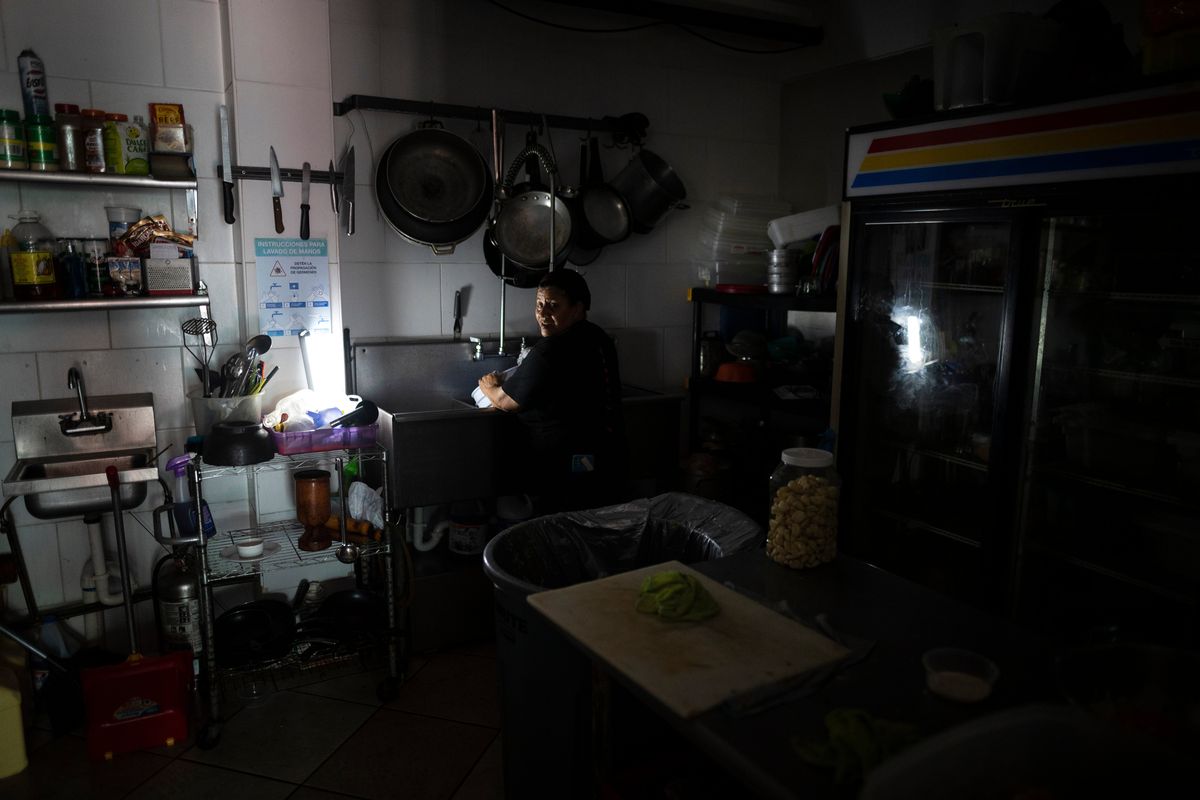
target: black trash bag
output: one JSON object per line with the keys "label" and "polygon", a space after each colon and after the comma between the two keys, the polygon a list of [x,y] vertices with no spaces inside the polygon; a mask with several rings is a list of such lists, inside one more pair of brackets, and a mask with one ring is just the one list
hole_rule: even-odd
{"label": "black trash bag", "polygon": [[762,545],[763,531],[755,521],[741,511],[715,501],[684,493],[668,493],[617,505],[540,517],[512,526],[490,542],[484,554],[485,568],[495,582],[500,580],[525,593],[567,586],[670,560],[692,563],[711,560]]}

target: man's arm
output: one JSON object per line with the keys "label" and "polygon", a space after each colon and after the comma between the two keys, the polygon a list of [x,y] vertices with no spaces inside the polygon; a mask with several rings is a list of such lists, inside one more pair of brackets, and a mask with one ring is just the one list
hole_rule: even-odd
{"label": "man's arm", "polygon": [[484,375],[479,379],[478,385],[483,392],[496,408],[506,412],[516,412],[520,410],[520,405],[503,390],[502,383],[502,375],[498,372],[492,372]]}

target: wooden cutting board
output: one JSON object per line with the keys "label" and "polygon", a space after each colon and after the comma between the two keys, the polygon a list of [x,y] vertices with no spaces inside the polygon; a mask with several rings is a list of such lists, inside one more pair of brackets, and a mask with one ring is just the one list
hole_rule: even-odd
{"label": "wooden cutting board", "polygon": [[[684,718],[691,718],[741,694],[782,683],[844,657],[849,651],[823,635],[676,562],[672,561],[597,580],[528,596],[529,604],[591,653]],[[673,622],[634,609],[645,577],[668,569],[695,575],[721,607],[717,616],[703,622]]]}

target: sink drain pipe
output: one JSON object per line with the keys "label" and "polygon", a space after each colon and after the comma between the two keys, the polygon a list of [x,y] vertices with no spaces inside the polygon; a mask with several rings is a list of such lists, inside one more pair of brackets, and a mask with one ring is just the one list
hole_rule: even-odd
{"label": "sink drain pipe", "polygon": [[[81,582],[84,603],[97,602],[107,607],[123,605],[124,599],[120,592],[114,593],[110,590],[110,581],[112,577],[121,578],[119,566],[114,562],[110,562],[105,551],[100,514],[85,515],[84,520],[86,525],[91,555],[90,561],[84,564]],[[92,644],[101,641],[104,635],[104,621],[102,612],[94,612],[84,615],[85,639]]]}

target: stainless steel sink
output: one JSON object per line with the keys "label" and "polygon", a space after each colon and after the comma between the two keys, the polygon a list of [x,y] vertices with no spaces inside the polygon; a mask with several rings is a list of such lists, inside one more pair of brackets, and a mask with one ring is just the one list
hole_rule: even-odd
{"label": "stainless steel sink", "polygon": [[68,434],[62,422],[82,405],[76,398],[13,402],[12,410],[16,462],[3,482],[4,497],[23,496],[29,513],[40,519],[54,519],[94,513],[106,513],[112,511],[112,498],[106,475],[108,466],[116,467],[120,484],[119,492],[121,508],[133,508],[144,502],[147,494],[147,482],[159,479],[154,460],[156,442],[152,394],[98,396],[88,399],[91,410],[106,420],[106,426],[94,426]]}
{"label": "stainless steel sink", "polygon": [[148,481],[158,480],[158,472],[153,462],[154,450],[149,448],[144,450],[92,454],[64,459],[18,459],[5,481],[3,488],[5,496],[24,495],[26,507],[30,514],[40,519],[51,519],[95,513],[112,511],[111,491],[107,481],[106,468],[114,465],[118,471],[120,504],[124,510],[139,506],[146,498]]}

